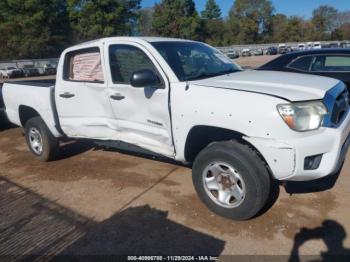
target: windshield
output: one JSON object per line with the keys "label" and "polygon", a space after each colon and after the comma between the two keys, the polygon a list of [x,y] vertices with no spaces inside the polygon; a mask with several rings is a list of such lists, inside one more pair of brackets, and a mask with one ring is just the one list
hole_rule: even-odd
{"label": "windshield", "polygon": [[164,58],[172,69],[180,81],[196,80],[231,73],[242,70],[239,66],[235,64],[227,57],[219,51],[204,44],[196,42],[170,42],[153,42],[152,44]]}

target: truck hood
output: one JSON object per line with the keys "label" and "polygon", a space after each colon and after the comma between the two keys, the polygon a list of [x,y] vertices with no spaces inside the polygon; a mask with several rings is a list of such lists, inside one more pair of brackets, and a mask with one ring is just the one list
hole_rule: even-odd
{"label": "truck hood", "polygon": [[220,76],[200,80],[190,81],[189,84],[228,89],[265,94],[282,98],[291,101],[298,101],[322,99],[327,91],[339,83],[339,80],[325,77],[296,73],[290,73],[271,71],[264,71],[246,70],[238,72]]}

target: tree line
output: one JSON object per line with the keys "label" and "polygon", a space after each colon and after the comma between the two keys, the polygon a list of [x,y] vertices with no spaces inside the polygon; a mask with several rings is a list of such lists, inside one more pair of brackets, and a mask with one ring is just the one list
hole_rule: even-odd
{"label": "tree line", "polygon": [[216,46],[276,42],[291,42],[323,40],[337,40],[350,39],[350,11],[340,11],[331,6],[323,5],[314,10],[310,19],[297,16],[287,16],[276,12],[271,0],[239,0],[233,1],[228,17],[223,17],[220,8],[215,0],[207,0],[204,10],[199,13],[193,0],[162,0],[151,8],[141,8],[141,0],[1,0],[0,5],[0,59],[40,58],[47,57],[56,57],[67,46],[84,41],[104,37],[126,35],[138,35],[176,37],[203,41]]}

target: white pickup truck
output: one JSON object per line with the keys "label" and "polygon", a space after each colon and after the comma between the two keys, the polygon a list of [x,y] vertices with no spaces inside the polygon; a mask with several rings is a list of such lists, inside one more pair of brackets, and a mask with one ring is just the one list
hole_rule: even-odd
{"label": "white pickup truck", "polygon": [[43,161],[54,160],[59,149],[59,140],[64,137],[111,141],[123,141],[187,164],[192,167],[194,187],[202,201],[213,211],[220,215],[237,220],[249,219],[259,213],[265,206],[275,181],[301,181],[317,179],[339,171],[345,158],[349,144],[350,121],[348,92],[344,84],[338,80],[322,77],[300,74],[264,71],[243,70],[217,50],[203,43],[176,39],[158,38],[114,37],[88,42],[69,48],[62,53],[57,70],[56,83],[30,82],[4,83],[3,94],[7,116],[11,122],[24,128],[28,145],[34,156]]}

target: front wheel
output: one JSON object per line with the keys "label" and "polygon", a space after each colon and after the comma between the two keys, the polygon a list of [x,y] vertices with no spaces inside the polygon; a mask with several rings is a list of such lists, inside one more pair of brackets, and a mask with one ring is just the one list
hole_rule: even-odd
{"label": "front wheel", "polygon": [[272,182],[267,169],[264,163],[252,149],[246,145],[233,141],[217,142],[211,144],[201,151],[195,160],[193,166],[193,180],[194,186],[200,198],[207,206],[210,210],[219,215],[235,220],[245,220],[253,217],[259,213],[264,207],[268,200]]}
{"label": "front wheel", "polygon": [[58,154],[59,146],[58,140],[54,137],[49,129],[41,118],[42,117],[35,117],[28,120],[25,126],[25,134],[27,143],[30,150],[35,157],[39,160],[44,162],[54,160]]}

